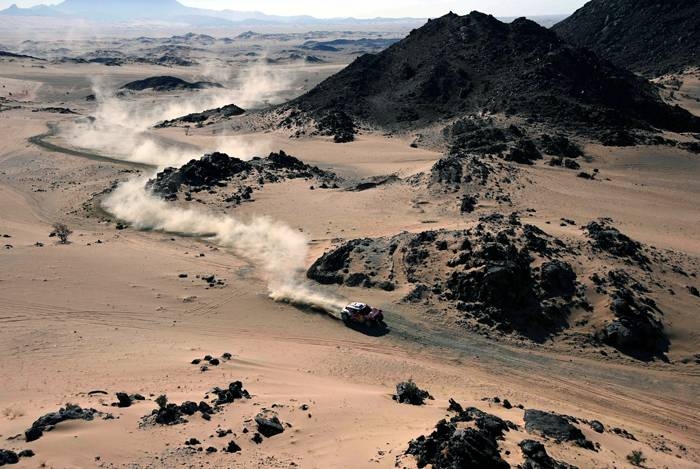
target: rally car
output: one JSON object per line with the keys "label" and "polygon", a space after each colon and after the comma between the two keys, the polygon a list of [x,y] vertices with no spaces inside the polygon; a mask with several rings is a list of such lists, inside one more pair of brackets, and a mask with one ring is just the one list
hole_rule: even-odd
{"label": "rally car", "polygon": [[382,310],[372,307],[364,303],[354,302],[344,308],[341,313],[341,318],[345,324],[349,326],[382,327],[384,326],[384,316]]}

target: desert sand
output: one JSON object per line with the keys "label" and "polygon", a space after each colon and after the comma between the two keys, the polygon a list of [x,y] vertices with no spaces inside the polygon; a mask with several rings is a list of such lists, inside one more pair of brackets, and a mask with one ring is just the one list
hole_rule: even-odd
{"label": "desert sand", "polygon": [[[500,443],[511,466],[523,463],[517,443],[526,437],[521,408],[506,409],[492,400],[496,396],[529,409],[550,410],[626,429],[636,441],[608,432],[600,435],[582,423],[582,432],[601,449],[592,452],[567,443],[548,445],[549,455],[582,468],[625,467],[629,452],[642,450],[650,468],[700,468],[699,404],[700,382],[696,362],[682,362],[697,353],[699,299],[683,293],[666,305],[670,363],[635,361],[622,356],[609,357],[559,344],[527,344],[481,337],[430,315],[421,306],[400,303],[405,291],[384,292],[344,287],[314,287],[342,300],[361,300],[384,308],[390,333],[379,337],[361,334],[328,315],[270,299],[264,273],[254,261],[207,238],[118,227],[101,205],[111,184],[156,171],[121,153],[135,147],[121,143],[137,138],[185,157],[219,149],[245,157],[281,150],[348,179],[395,174],[404,179],[428,171],[441,156],[440,148],[410,148],[414,136],[365,132],[354,142],[337,146],[327,137],[290,138],[285,132],[241,133],[223,125],[198,129],[151,129],[157,121],[174,117],[170,103],[198,102],[203,94],[140,95],[126,98],[127,117],[121,123],[151,119],[146,129],[114,128],[93,142],[75,142],[68,133],[77,117],[99,114],[101,103],[88,101],[95,75],[111,85],[156,74],[160,67],[52,64],[0,61],[1,105],[0,122],[0,231],[3,246],[0,257],[0,449],[32,449],[37,456],[22,459],[18,467],[305,467],[416,467],[412,457],[404,455],[409,440],[429,432],[446,413],[450,397],[521,425]],[[523,169],[520,180],[528,181],[512,200],[515,207],[536,209],[527,222],[575,240],[583,236],[578,226],[559,226],[562,216],[583,223],[602,216],[612,217],[627,234],[646,244],[684,254],[696,264],[700,254],[699,157],[679,150],[653,146],[621,148],[589,145],[586,167],[600,169],[599,181],[585,181],[564,170],[541,165]],[[311,190],[309,181],[293,180],[255,192],[254,201],[233,209],[194,203],[196,211],[231,214],[244,221],[264,215],[301,233],[310,244],[305,268],[339,240],[473,226],[478,219],[456,216],[450,195],[430,200],[407,184],[389,184],[369,191]],[[169,427],[139,424],[156,406],[153,399],[165,393],[171,402],[200,401],[215,386],[224,387],[240,379],[253,398],[232,403],[208,421],[193,415],[188,423]],[[114,419],[62,423],[35,442],[26,443],[20,435],[40,416],[71,402],[114,415]],[[294,81],[269,91],[283,101],[301,92],[342,65],[296,67]],[[263,408],[274,408],[287,426],[282,434],[255,445],[253,417]],[[396,383],[411,378],[435,397],[422,407],[397,404],[392,398]],[[70,244],[62,245],[48,235],[58,220],[73,228]],[[231,353],[233,358],[202,372],[192,359]],[[113,407],[116,391],[145,396],[128,408]],[[46,133],[48,124],[57,125],[58,133],[41,141],[55,144],[53,151],[30,142],[30,138]],[[162,102],[166,110],[155,118],[141,111]],[[178,163],[165,157],[141,162],[160,167]],[[49,106],[70,108],[80,116],[42,111]],[[234,439],[243,450],[233,455],[220,450]],[[200,278],[213,274],[224,284],[211,287]],[[680,293],[689,281],[668,275]],[[199,78],[199,71],[177,70],[182,78]],[[697,96],[697,85],[689,84],[682,91]],[[231,429],[231,435],[217,437],[216,429]],[[273,70],[273,76],[289,74],[288,69]],[[202,445],[184,445],[192,437]],[[196,451],[211,446],[218,452]]]}

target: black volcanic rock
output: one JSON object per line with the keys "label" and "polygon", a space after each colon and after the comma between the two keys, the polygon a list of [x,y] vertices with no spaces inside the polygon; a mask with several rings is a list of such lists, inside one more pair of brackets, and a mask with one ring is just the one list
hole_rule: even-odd
{"label": "black volcanic rock", "polygon": [[207,121],[214,119],[224,119],[241,115],[245,113],[245,110],[233,104],[229,104],[220,108],[211,109],[202,112],[189,114],[176,119],[163,121],[155,126],[158,128],[169,127],[181,124],[185,125],[190,124],[200,124],[204,125]]}
{"label": "black volcanic rock", "polygon": [[592,52],[570,46],[553,32],[523,18],[507,24],[485,14],[473,12],[465,17],[452,14],[430,21],[403,40],[376,55],[367,54],[360,57],[349,66],[287,105],[319,118],[333,112],[344,112],[354,120],[390,128],[416,127],[484,111],[518,115],[593,134],[611,128],[659,128],[676,131],[700,131],[700,119],[677,107],[671,107],[662,101],[656,88],[645,80],[598,57]]}
{"label": "black volcanic rock", "polygon": [[544,446],[542,443],[532,440],[522,440],[519,444],[525,459],[521,469],[576,469],[574,466],[561,462],[555,460],[548,455]]}
{"label": "black volcanic rock", "polygon": [[237,158],[218,152],[206,155],[198,160],[192,160],[178,169],[174,168],[168,168],[157,174],[156,179],[149,181],[149,186],[154,192],[165,195],[177,193],[181,186],[210,187],[227,178],[250,169],[250,164]]}
{"label": "black volcanic rock", "polygon": [[258,427],[258,432],[267,438],[280,434],[284,432],[284,427],[280,421],[276,412],[267,410],[257,414],[254,419]]}
{"label": "black volcanic rock", "polygon": [[569,422],[569,420],[563,416],[553,413],[528,409],[524,413],[525,427],[527,432],[551,438],[558,442],[567,441],[571,441],[582,447],[589,449],[594,449],[592,442],[586,439],[581,430]]}
{"label": "black volcanic rock", "polygon": [[307,178],[315,178],[324,183],[340,181],[334,173],[322,170],[317,167],[308,165],[281,150],[276,153],[271,153],[265,158],[256,157],[249,161],[244,161],[220,152],[208,154],[199,159],[194,159],[179,168],[166,168],[157,174],[155,178],[148,181],[146,187],[155,193],[169,200],[175,200],[179,191],[183,186],[195,192],[216,187],[226,187],[230,181],[234,180],[239,186],[239,193],[226,202],[244,199],[249,200],[254,189],[248,184],[259,184],[279,182],[286,179]]}
{"label": "black volcanic rock", "polygon": [[[451,406],[449,410],[454,410],[460,413],[450,421],[441,420],[430,435],[418,437],[410,442],[406,454],[415,456],[418,468],[423,468],[429,465],[436,469],[478,468],[483,469],[506,469],[511,466],[501,458],[498,441],[503,438],[503,433],[512,427],[498,417],[483,412],[478,409],[470,408],[464,411],[459,404],[451,400]],[[458,427],[459,422],[476,422],[476,428],[464,428]]]}
{"label": "black volcanic rock", "polygon": [[197,90],[209,88],[222,88],[223,86],[217,83],[207,82],[199,82],[191,83],[176,77],[168,76],[157,76],[127,83],[120,88],[121,90],[136,91],[141,91],[149,89],[160,92],[164,91],[187,90]]}
{"label": "black volcanic rock", "polygon": [[19,458],[18,454],[13,451],[0,449],[0,466],[6,465],[13,465],[19,463]]}
{"label": "black volcanic rock", "polygon": [[642,247],[639,242],[633,240],[609,224],[607,220],[599,220],[601,221],[591,222],[586,227],[587,233],[595,247],[607,252],[615,257],[628,258],[635,261],[641,265],[645,265],[649,263],[649,259],[643,254]]}
{"label": "black volcanic rock", "polygon": [[553,30],[563,38],[573,44],[591,49],[599,55],[623,67],[649,75],[659,75],[671,72],[681,71],[687,67],[700,65],[700,3],[696,0],[594,0],[589,2],[571,16],[553,27]]}
{"label": "black volcanic rock", "polygon": [[46,414],[35,421],[30,428],[25,431],[25,440],[28,442],[34,441],[42,437],[44,432],[50,430],[58,424],[65,421],[72,420],[79,420],[92,421],[96,416],[103,415],[94,409],[84,409],[77,405],[67,404],[65,408],[61,408],[59,411]]}

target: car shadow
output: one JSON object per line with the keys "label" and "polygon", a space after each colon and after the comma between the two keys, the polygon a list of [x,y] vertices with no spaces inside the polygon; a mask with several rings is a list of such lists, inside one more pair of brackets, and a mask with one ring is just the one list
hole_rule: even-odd
{"label": "car shadow", "polygon": [[345,326],[350,329],[368,336],[377,337],[381,337],[386,335],[390,333],[390,329],[385,323],[380,326],[369,326],[361,324],[353,323],[345,323]]}

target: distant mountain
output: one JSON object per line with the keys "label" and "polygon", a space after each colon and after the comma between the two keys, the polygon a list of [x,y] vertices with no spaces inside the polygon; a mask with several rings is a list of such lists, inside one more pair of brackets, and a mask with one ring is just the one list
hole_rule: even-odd
{"label": "distant mountain", "polygon": [[27,16],[72,17],[98,21],[112,21],[149,20],[184,23],[197,26],[232,26],[240,23],[261,25],[288,24],[303,25],[326,24],[362,24],[385,23],[415,23],[420,20],[408,18],[388,18],[360,19],[348,18],[318,19],[311,16],[283,16],[269,15],[259,12],[252,12],[228,10],[218,11],[184,6],[176,0],[103,0],[99,2],[88,0],[65,0],[60,4],[53,6],[42,5],[29,8],[20,8],[14,5],[0,12],[0,16]]}
{"label": "distant mountain", "polygon": [[40,5],[28,8],[20,8],[15,4],[14,4],[4,10],[0,11],[0,15],[13,16],[60,16],[61,14],[59,11],[51,7],[44,5]]}
{"label": "distant mountain", "polygon": [[553,32],[523,17],[508,24],[477,11],[465,16],[450,14],[429,22],[383,52],[363,55],[345,69],[323,82],[306,94],[291,102],[289,106],[321,118],[342,111],[352,118],[386,127],[416,127],[483,111],[518,115],[563,126],[575,126],[580,129],[601,129],[615,127],[655,127],[679,131],[700,131],[700,121],[681,109],[665,105],[653,85],[632,73],[599,58],[591,51],[570,46]]}
{"label": "distant mountain", "polygon": [[553,27],[557,34],[573,44],[588,48],[621,66],[649,75],[658,75],[700,65],[700,0],[592,0],[571,16]]}

